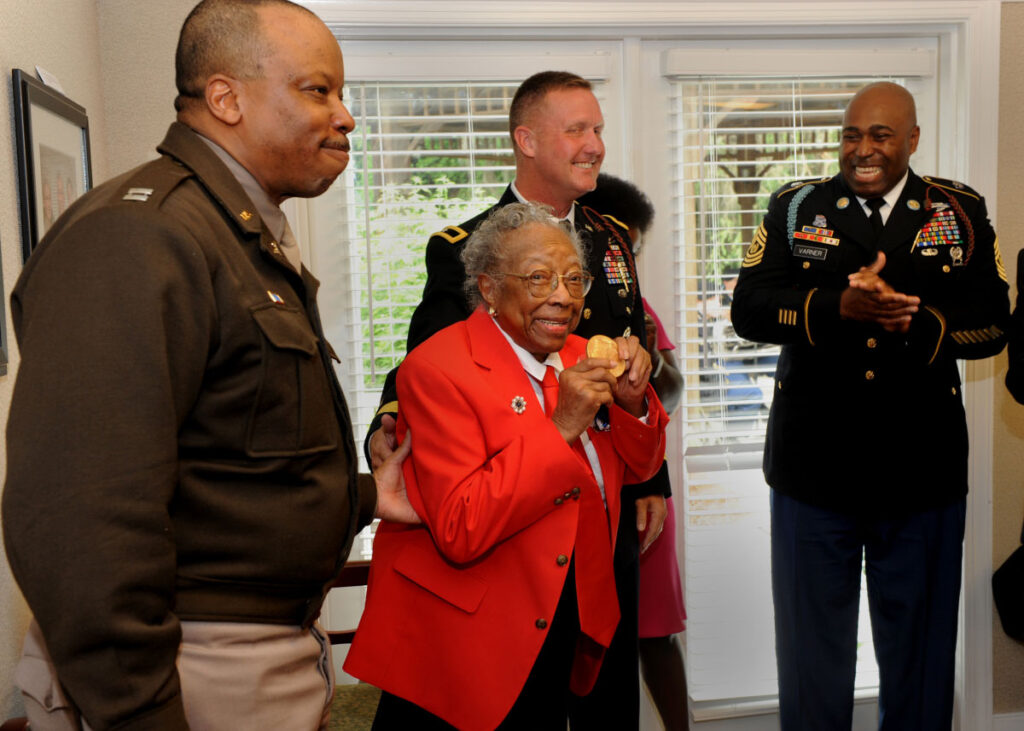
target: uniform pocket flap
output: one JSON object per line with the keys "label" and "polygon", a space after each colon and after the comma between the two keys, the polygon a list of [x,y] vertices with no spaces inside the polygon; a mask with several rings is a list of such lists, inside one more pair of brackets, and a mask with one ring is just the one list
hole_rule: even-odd
{"label": "uniform pocket flap", "polygon": [[318,338],[313,331],[305,315],[302,311],[285,307],[272,303],[251,308],[252,316],[267,340],[276,348],[300,351],[311,357],[316,354]]}
{"label": "uniform pocket flap", "polygon": [[400,553],[394,564],[395,571],[441,599],[468,613],[472,613],[477,610],[487,589],[487,584],[464,569],[455,568],[449,564],[438,554],[429,552],[418,547],[411,547]]}

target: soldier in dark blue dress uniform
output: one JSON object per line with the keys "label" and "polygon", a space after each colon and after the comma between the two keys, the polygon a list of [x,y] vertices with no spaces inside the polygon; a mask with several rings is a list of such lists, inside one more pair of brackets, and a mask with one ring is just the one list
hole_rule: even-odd
{"label": "soldier in dark blue dress uniform", "polygon": [[907,165],[920,137],[912,96],[897,84],[877,83],[860,90],[846,110],[840,154],[841,173],[833,178],[795,182],[777,191],[745,257],[734,296],[732,318],[737,333],[751,340],[782,344],[764,455],[765,478],[772,489],[772,566],[782,729],[847,729],[851,726],[861,563],[865,557],[873,633],[881,680],[879,700],[880,729],[949,729],[952,715],[957,619],[966,502],[968,439],[957,360],[991,357],[1003,348],[1008,324],[1008,289],[995,232],[989,222],[983,197],[960,182],[917,176]]}

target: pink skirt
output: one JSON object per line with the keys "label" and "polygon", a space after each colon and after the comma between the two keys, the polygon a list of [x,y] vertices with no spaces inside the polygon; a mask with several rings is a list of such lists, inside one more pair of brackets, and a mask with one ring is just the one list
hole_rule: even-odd
{"label": "pink skirt", "polygon": [[680,575],[675,547],[676,520],[672,497],[667,499],[668,513],[662,533],[654,543],[639,559],[639,638],[647,638],[668,636],[685,630],[686,617]]}

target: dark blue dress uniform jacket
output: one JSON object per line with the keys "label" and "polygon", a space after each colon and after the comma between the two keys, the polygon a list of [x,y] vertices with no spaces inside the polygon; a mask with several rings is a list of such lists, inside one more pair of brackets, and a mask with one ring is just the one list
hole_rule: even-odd
{"label": "dark blue dress uniform jacket", "polygon": [[[1008,325],[1008,288],[996,238],[982,196],[958,182],[917,176],[912,171],[876,245],[867,216],[841,177],[794,182],[773,193],[765,218],[745,256],[731,309],[736,332],[746,339],[782,345],[764,453],[764,469],[768,485],[801,501],[846,512],[900,513],[942,506],[966,495],[968,440],[957,360],[993,356],[1004,347]],[[840,320],[838,302],[851,274],[875,261],[876,247],[888,257],[880,276],[899,292],[920,296],[921,306],[906,334],[889,333],[876,324]]]}

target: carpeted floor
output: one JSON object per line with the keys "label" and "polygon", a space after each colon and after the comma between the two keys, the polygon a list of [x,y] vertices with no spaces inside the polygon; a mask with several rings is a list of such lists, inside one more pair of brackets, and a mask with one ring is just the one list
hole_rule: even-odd
{"label": "carpeted floor", "polygon": [[360,682],[355,684],[340,684],[336,686],[331,708],[331,715],[328,727],[331,731],[366,731],[370,730],[380,696],[380,690],[372,685]]}

